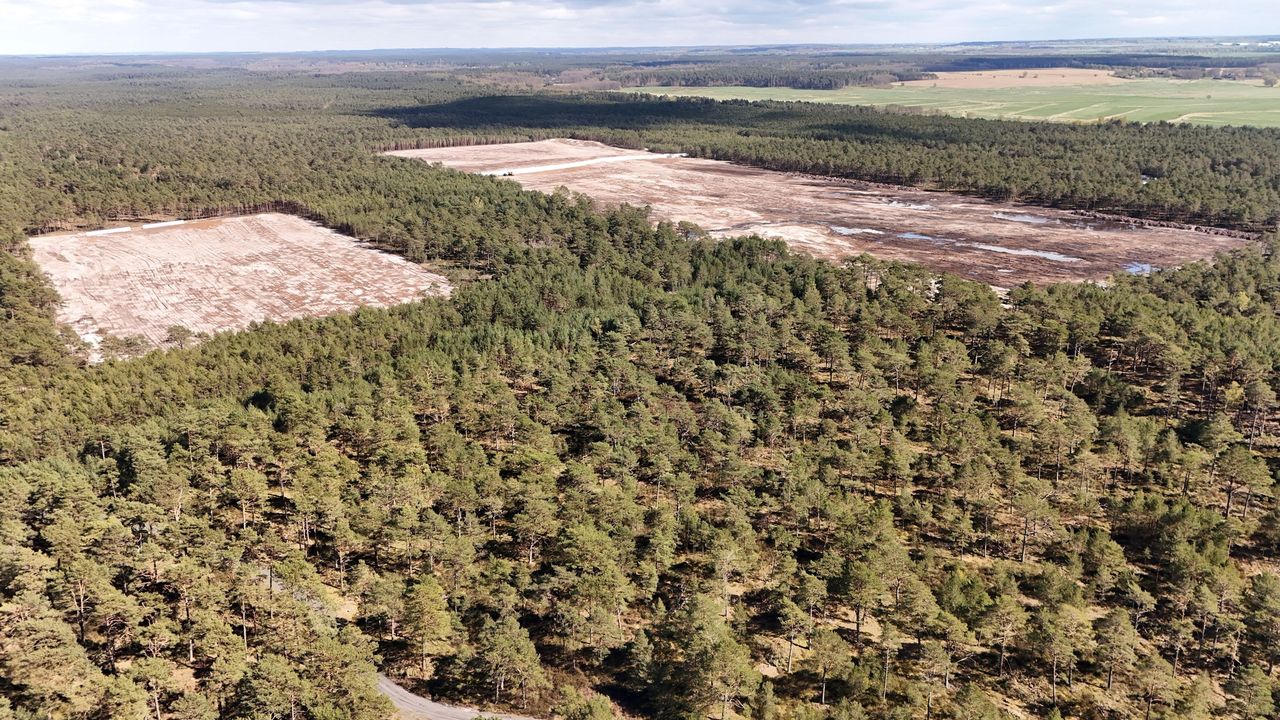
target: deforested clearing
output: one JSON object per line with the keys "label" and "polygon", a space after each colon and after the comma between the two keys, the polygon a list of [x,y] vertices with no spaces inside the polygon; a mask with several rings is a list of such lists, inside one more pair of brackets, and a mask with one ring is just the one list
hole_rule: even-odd
{"label": "deforested clearing", "polygon": [[462,171],[488,175],[527,174],[538,169],[572,169],[599,164],[603,161],[633,159],[648,155],[654,160],[662,159],[670,156],[653,153],[644,153],[610,146],[595,142],[569,139],[557,139],[535,142],[459,146],[424,149],[389,151],[387,155],[418,159],[441,164]]}
{"label": "deforested clearing", "polygon": [[254,215],[40,236],[29,239],[35,259],[63,298],[57,320],[72,327],[83,340],[96,348],[106,336],[124,337],[141,336],[156,347],[164,344],[171,328],[178,325],[196,334],[241,329],[254,322],[326,315],[368,306],[388,306],[451,292],[449,282],[443,277],[405,259],[361,244],[355,239],[293,215],[266,213]]}
{"label": "deforested clearing", "polygon": [[651,154],[647,160],[578,164],[586,159],[637,155],[637,151],[577,140],[547,140],[538,142],[425,149],[394,153],[469,171],[496,174],[507,168],[526,168],[510,177],[526,188],[550,192],[562,187],[585,194],[606,205],[623,203],[651,207],[655,219],[695,222],[716,237],[755,234],[782,239],[796,249],[834,261],[864,253],[884,259],[918,262],[934,270],[950,272],[1000,288],[1009,288],[1027,281],[1039,283],[1104,279],[1114,273],[1182,265],[1249,242],[1246,238],[1181,228],[1149,226],[1087,217],[1059,210],[988,201],[965,196],[782,173],[711,160]]}

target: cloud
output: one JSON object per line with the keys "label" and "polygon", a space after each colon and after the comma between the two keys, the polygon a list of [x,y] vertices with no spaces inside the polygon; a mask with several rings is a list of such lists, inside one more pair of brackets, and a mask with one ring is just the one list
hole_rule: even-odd
{"label": "cloud", "polygon": [[269,51],[411,47],[577,47],[797,43],[912,43],[1132,35],[1256,34],[1258,19],[1274,16],[1273,0],[1224,0],[1207,6],[1184,0],[1135,0],[1119,15],[1113,0],[991,0],[963,3],[953,0],[501,0],[0,0],[0,54],[171,51]]}

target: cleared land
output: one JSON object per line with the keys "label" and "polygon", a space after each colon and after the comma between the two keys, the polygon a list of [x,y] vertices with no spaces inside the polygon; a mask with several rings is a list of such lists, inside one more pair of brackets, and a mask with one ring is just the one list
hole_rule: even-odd
{"label": "cleared land", "polygon": [[154,345],[164,344],[169,326],[180,325],[194,332],[212,333],[243,328],[253,322],[327,315],[366,306],[389,306],[451,291],[446,279],[402,258],[363,245],[351,238],[290,214],[264,214],[79,233],[61,233],[30,238],[34,256],[64,300],[58,318],[94,347],[107,335],[122,337],[141,335]]}
{"label": "cleared land", "polygon": [[437,162],[461,171],[479,174],[503,174],[550,165],[577,163],[595,164],[604,159],[640,155],[636,151],[612,147],[592,142],[569,140],[557,140],[542,142],[493,144],[419,150],[389,151],[387,155],[419,159],[431,162]]}
{"label": "cleared land", "polygon": [[[832,260],[868,253],[880,258],[917,262],[936,270],[951,272],[1004,289],[1028,280],[1036,282],[1099,280],[1119,271],[1139,272],[1187,263],[1248,242],[1242,239],[1182,229],[1147,227],[1088,219],[1061,211],[990,202],[951,194],[892,188],[761,170],[717,161],[650,154],[649,159],[522,173],[512,177],[526,188],[549,192],[563,186],[609,204],[649,205],[658,219],[691,221],[719,237],[752,234],[781,238],[795,248]],[[476,172],[490,172],[504,168],[545,166],[571,159],[633,155],[637,152],[577,140],[548,140],[539,142],[398,151],[394,154]]]}
{"label": "cleared land", "polygon": [[784,88],[720,87],[640,87],[628,91],[675,96],[700,96],[721,99],[777,100],[882,106],[893,105],[943,114],[974,117],[1079,122],[1119,119],[1141,122],[1166,121],[1213,125],[1242,125],[1280,127],[1280,87],[1268,88],[1255,81],[1140,79],[1127,80],[1111,77],[1058,76],[1062,69],[1027,71],[1027,78],[1018,77],[1023,71],[996,73],[943,73],[938,80],[915,81],[886,88],[853,87],[837,90],[801,90]]}
{"label": "cleared land", "polygon": [[[387,151],[386,155],[426,160],[435,163],[440,163],[457,170],[491,176],[511,176],[559,171],[606,164],[684,157],[683,153],[661,154],[628,150],[608,146],[598,143],[565,139],[546,142],[468,146],[469,152],[462,156],[450,152],[448,162],[435,159],[434,154],[448,149]],[[511,151],[514,146],[520,147],[520,152]]]}

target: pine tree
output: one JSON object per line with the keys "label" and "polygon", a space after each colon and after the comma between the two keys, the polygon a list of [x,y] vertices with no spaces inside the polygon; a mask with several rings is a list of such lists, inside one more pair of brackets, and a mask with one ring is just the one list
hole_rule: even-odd
{"label": "pine tree", "polygon": [[404,620],[403,631],[416,648],[419,659],[419,672],[426,678],[428,673],[428,660],[433,650],[440,651],[440,645],[448,641],[453,631],[453,620],[443,590],[433,575],[421,576],[407,591],[404,601]]}
{"label": "pine tree", "polygon": [[1118,669],[1122,674],[1130,670],[1137,658],[1135,650],[1137,635],[1130,621],[1127,611],[1120,608],[1115,608],[1097,622],[1095,626],[1098,659],[1106,669],[1106,686],[1109,691],[1112,687],[1114,676]]}
{"label": "pine tree", "polygon": [[810,653],[807,659],[809,664],[819,676],[820,688],[819,698],[822,705],[827,705],[827,685],[829,676],[838,672],[849,663],[852,648],[835,631],[824,628],[816,631],[810,641]]}

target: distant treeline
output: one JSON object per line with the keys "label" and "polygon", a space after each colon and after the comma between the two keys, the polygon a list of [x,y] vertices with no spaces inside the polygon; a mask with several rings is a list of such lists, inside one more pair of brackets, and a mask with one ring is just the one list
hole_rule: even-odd
{"label": "distant treeline", "polygon": [[453,128],[447,133],[437,130],[415,141],[432,144],[459,134],[495,141],[567,136],[665,152],[674,151],[777,170],[935,188],[1007,200],[1252,231],[1273,228],[1280,219],[1280,130],[1251,128],[1210,128],[1161,123],[1144,125],[1119,122],[1092,125],[1042,124],[917,115],[831,104],[666,99],[632,95],[594,94],[569,96],[530,95],[478,97],[435,105],[387,109],[381,112],[415,128]]}
{"label": "distant treeline", "polygon": [[[1259,57],[1214,57],[1190,55],[1144,54],[1109,54],[1066,56],[1060,54],[1035,55],[986,56],[937,56],[921,57],[914,59],[925,72],[937,72],[1032,69],[1056,67],[1128,67],[1195,68],[1219,67],[1242,68],[1259,65]],[[905,58],[897,58],[901,61],[910,62]]]}
{"label": "distant treeline", "polygon": [[[325,74],[356,73],[368,76],[387,68],[430,70],[489,84],[538,86],[541,82],[580,88],[605,88],[613,85],[696,86],[732,85],[808,89],[834,89],[930,78],[932,73],[962,71],[1031,70],[1054,67],[1081,67],[1119,70],[1159,76],[1224,70],[1257,73],[1262,66],[1280,56],[1280,47],[1226,48],[1207,42],[1152,42],[1109,47],[1106,53],[1093,43],[1055,47],[1051,44],[982,43],[930,48],[874,46],[761,46],[729,48],[635,49],[487,49],[483,50],[423,49],[263,54],[244,53],[7,59],[0,67],[0,79],[21,80],[44,68],[58,72],[85,70],[102,74],[98,79],[174,77],[198,68],[260,75],[265,72],[322,70]],[[384,78],[384,84],[396,85],[396,78]],[[564,74],[573,74],[576,79],[565,81]]]}
{"label": "distant treeline", "polygon": [[851,68],[828,68],[745,67],[726,65],[701,65],[693,67],[675,67],[651,68],[621,73],[617,76],[624,85],[639,86],[684,86],[695,87],[718,86],[781,87],[828,90],[856,86],[876,86],[905,81],[933,78],[934,74],[921,72],[918,68],[879,66]]}
{"label": "distant treeline", "polygon": [[1127,77],[1163,76],[1185,78],[1199,78],[1217,71],[1215,77],[1251,77],[1259,76],[1260,61],[1255,57],[1218,58],[1192,55],[1120,54],[1065,56],[1060,54],[989,56],[942,55],[930,54],[839,55],[835,56],[752,58],[708,58],[687,62],[675,61],[628,63],[614,66],[603,73],[604,77],[617,80],[624,86],[712,87],[717,86],[779,87],[819,90],[839,89],[854,86],[879,86],[897,82],[935,78],[939,72],[972,72],[1066,67],[1112,70]]}

